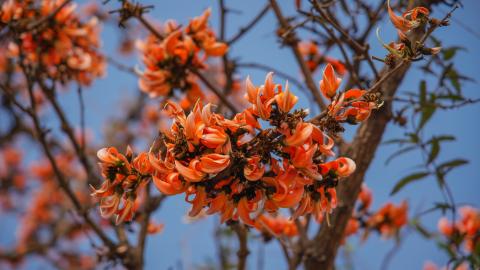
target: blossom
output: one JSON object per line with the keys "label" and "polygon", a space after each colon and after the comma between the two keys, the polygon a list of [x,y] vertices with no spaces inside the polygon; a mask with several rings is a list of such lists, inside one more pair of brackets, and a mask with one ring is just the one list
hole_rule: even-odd
{"label": "blossom", "polygon": [[413,9],[406,12],[401,16],[396,15],[392,9],[390,5],[390,0],[387,1],[388,13],[391,21],[394,26],[399,30],[403,32],[406,32],[419,26],[421,22],[420,15],[423,16],[428,17],[429,13],[428,9],[424,7],[416,7]]}
{"label": "blossom", "polygon": [[309,139],[313,131],[313,127],[312,124],[308,123],[298,123],[293,134],[286,135],[285,144],[289,146],[300,146],[304,144],[307,139]]}
{"label": "blossom", "polygon": [[205,177],[206,173],[204,173],[201,169],[201,163],[199,160],[195,159],[191,161],[190,161],[188,165],[188,166],[183,165],[181,161],[175,161],[175,167],[178,171],[185,179],[186,180],[192,182],[198,182],[202,180]]}
{"label": "blossom", "polygon": [[137,42],[137,46],[143,56],[142,60],[145,66],[145,70],[140,72],[139,86],[140,90],[147,93],[151,97],[167,96],[176,88],[186,93],[185,97],[182,101],[183,107],[188,107],[195,104],[198,98],[204,99],[205,95],[201,90],[196,77],[191,71],[196,70],[206,69],[205,61],[210,57],[219,57],[224,55],[228,50],[228,44],[218,41],[213,31],[208,25],[208,20],[211,13],[209,8],[201,15],[194,18],[184,27],[180,27],[170,20],[164,25],[163,38],[151,34],[146,39]]}
{"label": "blossom", "polygon": [[[75,81],[81,85],[89,86],[94,79],[103,75],[105,68],[105,60],[103,55],[99,53],[100,46],[99,35],[99,25],[97,17],[91,17],[87,20],[82,20],[76,11],[76,4],[70,2],[58,10],[62,3],[56,0],[28,1],[21,1],[9,0],[1,4],[0,11],[0,20],[8,26],[7,31],[14,32],[18,39],[12,40],[7,39],[9,57],[14,61],[15,65],[21,58],[25,65],[41,65],[42,75],[55,81],[60,81],[64,83]],[[51,14],[56,14],[41,26],[35,24]],[[34,25],[36,29],[29,29],[26,25]],[[22,21],[20,26],[14,22]]]}
{"label": "blossom", "polygon": [[200,167],[203,172],[208,173],[216,174],[222,171],[228,167],[230,163],[230,158],[228,155],[214,154],[209,154],[202,156],[200,159]]}
{"label": "blossom", "polygon": [[380,231],[383,237],[390,237],[397,233],[400,229],[407,224],[408,217],[407,216],[408,205],[406,201],[403,201],[398,207],[392,203],[385,204],[382,208],[372,215],[367,221],[367,226],[371,228],[375,228]]}
{"label": "blossom", "polygon": [[[319,222],[328,217],[337,206],[338,202],[336,186],[355,171],[355,162],[347,157],[333,158],[334,140],[327,134],[332,132],[323,124],[315,124],[306,120],[307,110],[292,110],[298,99],[290,90],[287,83],[284,88],[273,81],[273,73],[268,73],[263,84],[257,87],[247,78],[245,99],[250,106],[229,119],[214,111],[214,106],[209,103],[204,105],[198,100],[188,113],[178,104],[172,101],[165,102],[164,115],[171,117],[171,127],[162,129],[163,134],[147,153],[143,152],[135,156],[130,148],[124,156],[114,148],[101,149],[98,155],[101,161],[102,174],[106,180],[92,194],[99,199],[102,212],[117,216],[120,221],[131,219],[135,208],[131,202],[150,179],[160,192],[166,195],[185,194],[185,200],[193,206],[188,214],[191,219],[218,213],[222,222],[234,220],[273,234],[296,235],[295,228],[281,221],[272,220],[265,214],[277,215],[281,208],[294,208],[293,219],[310,213]],[[356,106],[354,102],[364,102],[365,90],[351,89],[331,99],[328,117],[329,121],[346,121],[340,116]],[[205,16],[193,20],[189,33],[194,34],[205,26]],[[166,45],[175,47],[179,39],[172,37]],[[368,193],[363,200],[366,210],[370,203]],[[289,230],[280,232],[279,226]],[[366,119],[357,115],[360,121]]]}
{"label": "blossom", "polygon": [[179,194],[184,192],[185,190],[185,186],[181,180],[179,179],[180,174],[176,172],[173,172],[166,175],[160,175],[158,176],[154,174],[152,177],[154,185],[158,188],[158,190],[164,194],[171,195]]}
{"label": "blossom", "polygon": [[336,92],[341,83],[342,80],[340,78],[336,77],[334,68],[331,64],[327,64],[323,72],[323,76],[321,81],[320,82],[320,89],[325,97],[329,99],[332,99],[336,94]]}
{"label": "blossom", "polygon": [[262,232],[270,234],[276,237],[280,237],[284,236],[289,237],[293,237],[298,235],[298,229],[294,221],[287,218],[279,215],[275,217],[270,215],[261,215],[257,220],[255,227]]}
{"label": "blossom", "polygon": [[438,221],[438,230],[448,239],[453,243],[458,243],[458,246],[463,245],[464,250],[470,253],[474,251],[476,246],[480,245],[480,240],[478,239],[478,235],[480,231],[480,211],[470,206],[464,206],[459,209],[460,214],[460,218],[456,221],[449,221],[447,218],[443,217]]}
{"label": "blossom", "polygon": [[281,112],[288,112],[294,107],[298,100],[298,97],[297,97],[291,93],[287,82],[286,86],[285,87],[285,92],[280,91],[275,97],[276,102]]}
{"label": "blossom", "polygon": [[344,64],[340,60],[321,54],[318,45],[315,41],[302,41],[299,45],[300,52],[304,58],[305,63],[310,70],[312,72],[316,71],[319,66],[324,63],[331,64],[338,73],[338,74],[343,76],[347,71]]}
{"label": "blossom", "polygon": [[263,175],[265,171],[265,169],[262,163],[259,156],[254,156],[252,157],[247,159],[247,163],[243,171],[245,178],[251,181],[255,181],[260,179]]}
{"label": "blossom", "polygon": [[115,147],[101,148],[97,153],[102,171],[102,176],[106,179],[98,189],[91,187],[92,191],[91,195],[100,200],[100,205],[101,215],[104,217],[116,216],[116,223],[118,224],[124,221],[128,221],[132,219],[136,208],[136,196],[138,188],[145,185],[146,175],[150,175],[158,164],[152,165],[151,161],[154,157],[144,152],[135,157],[131,148],[127,148],[126,154],[119,153]]}

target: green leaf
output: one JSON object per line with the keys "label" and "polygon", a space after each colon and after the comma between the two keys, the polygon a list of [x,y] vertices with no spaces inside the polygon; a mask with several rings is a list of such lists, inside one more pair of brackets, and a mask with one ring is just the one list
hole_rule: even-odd
{"label": "green leaf", "polygon": [[428,121],[429,121],[436,109],[436,107],[432,106],[424,106],[422,107],[422,111],[421,118],[419,124],[417,128],[417,131],[421,130]]}
{"label": "green leaf", "polygon": [[401,149],[395,152],[388,157],[385,162],[385,165],[387,165],[394,159],[400,156],[401,155],[413,150],[417,149],[418,147],[415,145],[411,146],[409,146]]}
{"label": "green leaf", "polygon": [[409,140],[403,139],[391,139],[386,141],[385,141],[381,144],[402,144],[410,142]]}
{"label": "green leaf", "polygon": [[442,49],[443,59],[446,61],[450,60],[455,56],[457,52],[461,50],[465,50],[465,48],[457,46],[453,46],[448,48]]}
{"label": "green leaf", "polygon": [[430,153],[429,154],[427,163],[429,164],[434,161],[437,157],[440,151],[440,144],[438,140],[433,140],[431,143]]}
{"label": "green leaf", "polygon": [[433,142],[434,141],[440,141],[438,142],[447,141],[454,141],[457,139],[454,136],[450,135],[438,135],[433,137],[425,143],[429,144]]}
{"label": "green leaf", "polygon": [[469,161],[464,159],[455,159],[443,163],[438,166],[437,171],[442,173],[445,174],[455,168],[461,166],[465,165],[469,163]]}
{"label": "green leaf", "polygon": [[449,80],[451,84],[457,92],[457,93],[461,93],[461,87],[459,75],[457,71],[453,68],[453,67],[449,69],[446,75],[446,76]]}
{"label": "green leaf", "polygon": [[423,226],[418,220],[412,220],[412,224],[416,230],[416,231],[420,233],[423,237],[428,239],[432,237],[432,234],[424,227]]}
{"label": "green leaf", "polygon": [[425,106],[427,101],[427,97],[426,82],[427,81],[423,80],[420,83],[420,89],[419,100],[420,106]]}
{"label": "green leaf", "polygon": [[403,178],[399,181],[397,183],[392,190],[390,194],[391,195],[393,195],[399,191],[403,188],[408,184],[412,182],[417,181],[424,178],[431,174],[428,172],[417,172]]}
{"label": "green leaf", "polygon": [[461,95],[459,95],[451,93],[450,94],[438,95],[437,94],[437,99],[456,101],[462,101],[466,99]]}

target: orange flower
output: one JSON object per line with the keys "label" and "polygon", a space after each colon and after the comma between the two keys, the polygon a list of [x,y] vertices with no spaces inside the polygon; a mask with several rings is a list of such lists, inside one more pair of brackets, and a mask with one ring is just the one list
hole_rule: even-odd
{"label": "orange flower", "polygon": [[256,181],[260,179],[263,175],[265,171],[265,168],[261,162],[261,160],[259,156],[252,156],[254,157],[247,158],[247,163],[245,166],[243,171],[244,173],[245,178],[251,181]]}
{"label": "orange flower", "polygon": [[210,56],[217,56],[217,57],[225,55],[228,50],[228,45],[224,43],[218,42],[212,42],[205,44],[204,47],[206,54]]}
{"label": "orange flower", "polygon": [[250,213],[254,211],[256,207],[256,203],[250,202],[248,201],[246,197],[244,197],[238,202],[237,209],[237,213],[239,217],[242,221],[243,222],[248,225],[253,226],[255,225],[255,221],[250,217]]}
{"label": "orange flower", "polygon": [[360,224],[358,220],[354,218],[350,218],[345,229],[342,241],[342,246],[345,242],[346,238],[353,235],[357,233],[360,227]]}
{"label": "orange flower", "polygon": [[169,72],[162,70],[149,70],[147,69],[142,75],[139,80],[138,85],[140,90],[148,94],[152,98],[160,96],[164,96],[167,95],[171,87],[168,83],[168,78],[171,74]]}
{"label": "orange flower", "polygon": [[407,224],[408,216],[407,218],[408,204],[404,200],[401,205],[397,206],[393,205],[392,203],[388,203],[382,207],[379,211],[371,216],[367,221],[367,226],[379,230],[383,237],[391,237],[400,230],[400,228]]}
{"label": "orange flower", "polygon": [[323,94],[326,98],[331,99],[336,95],[336,92],[341,83],[342,80],[340,78],[336,77],[334,68],[331,64],[327,64],[326,68],[324,69],[322,81],[321,79],[320,83],[320,88]]}
{"label": "orange flower", "polygon": [[107,218],[111,217],[112,215],[116,213],[118,208],[120,204],[121,198],[119,194],[116,194],[113,196],[106,197],[101,199],[100,204],[100,212],[102,217]]}
{"label": "orange flower", "polygon": [[115,147],[111,147],[107,148],[103,148],[101,149],[97,152],[97,156],[102,162],[113,165],[119,165],[123,162],[128,163],[127,159],[121,154],[118,151]]}
{"label": "orange flower", "polygon": [[270,107],[275,100],[275,89],[277,86],[273,82],[273,78],[272,80],[273,73],[269,73],[266,78],[264,85],[258,87],[254,86],[248,76],[246,80],[246,85],[247,93],[244,97],[253,105],[252,112],[257,115],[264,120],[268,120],[270,116],[272,108]]}
{"label": "orange flower", "polygon": [[150,234],[156,234],[161,233],[164,229],[165,225],[161,223],[157,223],[159,224],[152,222],[151,221],[148,225],[147,229],[147,233]]}
{"label": "orange flower", "polygon": [[294,221],[286,218],[282,216],[278,216],[274,217],[269,215],[261,215],[258,219],[256,227],[261,231],[265,231],[270,234],[276,237],[280,237],[284,236],[289,237],[293,237],[298,235],[298,230],[296,225]]}
{"label": "orange flower", "polygon": [[447,218],[444,217],[440,219],[438,223],[438,230],[443,234],[448,237],[452,235],[455,229],[453,225],[453,224],[450,223]]}
{"label": "orange flower", "polygon": [[289,134],[286,136],[285,143],[288,146],[300,146],[304,144],[310,137],[313,131],[313,125],[309,123],[299,122],[297,125],[293,134]]}
{"label": "orange flower", "polygon": [[193,182],[198,182],[203,180],[203,178],[207,175],[201,169],[201,162],[196,159],[192,159],[189,164],[188,167],[183,165],[180,161],[175,160],[175,167],[180,174],[184,177],[186,181]]}
{"label": "orange flower", "polygon": [[361,203],[361,210],[365,211],[369,209],[371,205],[373,199],[372,198],[372,193],[370,189],[364,184],[363,184],[361,188],[361,190],[359,194],[358,199]]}
{"label": "orange flower", "polygon": [[209,8],[205,10],[203,14],[192,19],[191,19],[187,28],[187,32],[196,32],[204,30],[207,26],[209,17],[210,17],[211,13],[211,8]]}
{"label": "orange flower", "polygon": [[[220,127],[208,127],[204,129],[203,134],[201,137],[201,141],[203,145],[207,146],[209,148],[213,148],[219,151],[215,151],[217,152],[225,152],[230,149],[230,146],[229,137],[224,130]],[[226,146],[223,148],[221,147]],[[224,151],[221,150],[226,150]]]}
{"label": "orange flower", "polygon": [[203,172],[207,173],[216,174],[224,170],[229,166],[230,162],[230,158],[228,155],[214,154],[209,154],[202,156],[200,159],[200,168]]}
{"label": "orange flower", "polygon": [[417,7],[411,10],[404,13],[403,16],[399,16],[395,14],[390,5],[390,0],[387,1],[387,6],[390,19],[395,28],[403,32],[406,32],[414,28],[417,28],[420,24],[420,22],[418,16],[420,14],[425,15],[423,16],[428,16],[429,12],[427,8],[421,7]]}
{"label": "orange flower", "polygon": [[210,200],[210,203],[208,211],[205,213],[209,215],[225,210],[223,209],[226,209],[227,196],[226,195],[224,192],[222,192],[214,198]]}
{"label": "orange flower", "polygon": [[344,95],[344,101],[346,102],[348,101],[360,99],[367,91],[366,90],[356,89],[349,89],[351,90],[347,90]]}
{"label": "orange flower", "polygon": [[288,80],[285,87],[285,92],[280,91],[275,97],[276,102],[280,111],[284,112],[288,112],[294,107],[298,100],[298,97],[292,94],[289,89]]}
{"label": "orange flower", "polygon": [[334,142],[332,138],[331,138],[323,132],[317,127],[313,125],[312,138],[313,140],[318,143],[318,147],[320,152],[327,156],[333,156],[335,155],[332,149],[334,145]]}
{"label": "orange flower", "polygon": [[306,150],[303,146],[295,147],[293,149],[293,155],[291,155],[291,162],[294,167],[299,169],[303,169],[311,167],[313,163],[312,159],[314,155],[317,150],[317,145],[310,145]]}
{"label": "orange flower", "polygon": [[153,182],[154,184],[161,193],[168,195],[173,195],[178,194],[184,192],[186,187],[180,179],[179,177],[179,173],[175,172],[173,172],[165,176],[166,175],[162,175],[161,174],[159,178],[156,174],[152,175]]}
{"label": "orange flower", "polygon": [[346,177],[353,173],[355,171],[356,167],[356,165],[354,161],[349,158],[342,157],[336,160],[338,163],[337,174],[341,177]]}
{"label": "orange flower", "polygon": [[416,7],[408,11],[403,14],[403,17],[406,18],[410,17],[411,20],[415,21],[418,19],[419,15],[422,15],[427,17],[429,15],[429,11],[427,8],[423,7]]}
{"label": "orange flower", "polygon": [[202,120],[201,112],[199,108],[199,104],[197,103],[194,107],[194,108],[187,117],[186,119],[185,126],[185,135],[188,141],[194,144],[194,145],[198,145],[202,136],[205,125]]}
{"label": "orange flower", "polygon": [[123,201],[124,203],[123,208],[118,211],[116,221],[116,225],[117,225],[125,221],[129,221],[132,220],[135,210],[135,204],[134,199],[129,198],[129,199]]}
{"label": "orange flower", "polygon": [[132,165],[138,172],[145,175],[151,173],[153,169],[151,164],[150,163],[148,154],[146,152],[142,152],[133,160]]}
{"label": "orange flower", "polygon": [[[194,217],[198,215],[206,204],[207,202],[207,195],[204,188],[202,187],[198,187],[192,191],[189,191],[186,195],[186,201],[190,203],[192,203],[192,208],[188,214],[190,217]],[[195,194],[195,198],[192,200],[188,200],[188,196],[192,194]],[[190,187],[193,188],[193,186]]]}

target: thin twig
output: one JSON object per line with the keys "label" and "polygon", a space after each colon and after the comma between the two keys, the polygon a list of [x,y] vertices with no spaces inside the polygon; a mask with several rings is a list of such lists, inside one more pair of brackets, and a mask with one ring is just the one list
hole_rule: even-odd
{"label": "thin twig", "polygon": [[89,183],[95,184],[100,181],[95,173],[94,175],[92,168],[83,148],[80,145],[77,140],[72,127],[68,120],[64,111],[61,107],[57,100],[55,96],[55,89],[48,87],[42,80],[37,80],[37,81],[45,95],[54,109],[55,112],[60,121],[62,131],[66,134],[74,148],[75,152],[84,168],[87,174]]}
{"label": "thin twig", "polygon": [[82,152],[84,153],[86,148],[86,136],[85,117],[85,107],[83,95],[83,91],[82,88],[79,84],[77,90],[78,95],[80,111],[80,118],[81,136],[80,147]]}
{"label": "thin twig", "polygon": [[60,186],[68,197],[79,214],[83,217],[86,222],[103,242],[113,251],[115,250],[116,246],[113,242],[94,221],[90,217],[87,210],[83,208],[79,200],[65,178],[57,164],[55,159],[46,140],[44,131],[41,126],[37,112],[36,104],[34,95],[32,82],[35,81],[28,74],[26,67],[22,64],[20,65],[26,78],[28,92],[30,99],[30,107],[28,115],[30,116],[34,124],[35,129],[37,133],[38,139],[51,165]]}
{"label": "thin twig", "polygon": [[237,34],[232,37],[227,43],[229,46],[236,42],[237,41],[242,37],[249,31],[263,18],[270,8],[270,4],[266,4],[258,14],[245,26],[240,28],[240,29]]}
{"label": "thin twig", "polygon": [[193,69],[189,70],[198,77],[224,104],[231,110],[234,114],[238,112],[238,111],[232,103],[222,94],[220,90],[215,87],[206,77],[197,70]]}
{"label": "thin twig", "polygon": [[[316,85],[313,79],[311,72],[305,62],[298,46],[298,42],[293,31],[288,38],[292,40],[288,45],[291,49],[299,65],[304,77],[306,83],[314,98],[321,110],[324,110],[326,107],[319,90]],[[283,15],[281,10],[276,0],[270,0],[270,4],[282,28],[288,31],[291,27],[287,19]]]}

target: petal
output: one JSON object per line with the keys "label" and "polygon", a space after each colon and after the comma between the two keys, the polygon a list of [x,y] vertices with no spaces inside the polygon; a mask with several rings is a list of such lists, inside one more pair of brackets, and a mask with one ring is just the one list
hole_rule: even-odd
{"label": "petal", "polygon": [[313,131],[313,127],[312,124],[308,123],[298,123],[296,127],[295,132],[293,135],[289,136],[285,139],[285,144],[289,146],[300,146],[304,144],[307,139],[309,139]]}

